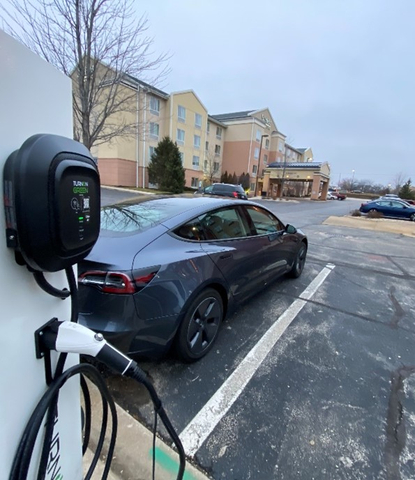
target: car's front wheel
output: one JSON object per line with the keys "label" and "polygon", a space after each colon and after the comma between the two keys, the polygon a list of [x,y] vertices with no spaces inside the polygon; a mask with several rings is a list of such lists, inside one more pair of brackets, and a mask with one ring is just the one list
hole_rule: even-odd
{"label": "car's front wheel", "polygon": [[208,353],[216,340],[223,317],[223,302],[221,296],[216,290],[210,288],[201,292],[193,301],[190,305],[179,328],[176,339],[175,346],[176,351],[181,358],[189,363],[200,359]]}
{"label": "car's front wheel", "polygon": [[415,221],[415,214],[411,214],[410,219],[411,221]]}
{"label": "car's front wheel", "polygon": [[289,272],[289,276],[293,278],[298,278],[302,273],[306,259],[307,251],[307,247],[303,241],[297,253],[295,260],[291,269]]}

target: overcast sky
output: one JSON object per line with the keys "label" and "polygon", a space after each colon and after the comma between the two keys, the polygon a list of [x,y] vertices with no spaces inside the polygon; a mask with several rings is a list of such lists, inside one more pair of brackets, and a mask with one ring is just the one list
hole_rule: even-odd
{"label": "overcast sky", "polygon": [[193,89],[211,114],[269,107],[278,128],[295,147],[312,147],[315,161],[329,161],[334,184],[341,178],[351,178],[354,169],[356,179],[369,179],[384,185],[393,183],[400,172],[415,183],[414,135],[415,131],[415,0],[239,0],[137,0],[137,12],[147,12],[151,35],[155,37],[154,48],[157,52],[171,52],[170,63],[171,72],[161,86],[168,92]]}

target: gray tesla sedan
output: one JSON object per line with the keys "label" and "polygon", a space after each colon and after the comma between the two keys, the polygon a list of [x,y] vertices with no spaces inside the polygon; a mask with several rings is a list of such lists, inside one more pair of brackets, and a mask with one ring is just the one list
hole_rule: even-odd
{"label": "gray tesla sedan", "polygon": [[270,211],[254,202],[202,197],[151,197],[138,201],[103,207],[101,214],[101,229],[99,239],[90,254],[79,266],[79,281],[80,323],[103,334],[105,338],[126,353],[161,357],[172,345],[183,360],[192,361],[200,359],[212,348],[225,315],[274,279],[286,273],[294,278],[301,275],[306,257],[308,243],[305,235],[290,225],[285,225]]}

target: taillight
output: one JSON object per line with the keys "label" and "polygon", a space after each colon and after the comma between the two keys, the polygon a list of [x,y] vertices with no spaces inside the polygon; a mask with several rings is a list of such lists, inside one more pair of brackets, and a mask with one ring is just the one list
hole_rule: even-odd
{"label": "taillight", "polygon": [[147,286],[156,275],[160,267],[152,267],[145,269],[141,269],[134,271],[132,276],[130,273],[123,272],[89,271],[82,273],[78,280],[80,284],[87,286],[92,286],[97,288],[104,293],[119,294],[133,294]]}
{"label": "taillight", "polygon": [[233,193],[233,196],[236,198],[238,198],[238,194],[235,190]]}

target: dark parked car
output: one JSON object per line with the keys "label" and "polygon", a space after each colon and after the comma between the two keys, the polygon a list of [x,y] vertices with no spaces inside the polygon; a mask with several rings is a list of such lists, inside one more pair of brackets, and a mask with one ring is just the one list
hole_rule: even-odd
{"label": "dark parked car", "polygon": [[406,202],[401,200],[380,198],[374,201],[361,204],[360,210],[362,213],[375,212],[381,212],[384,216],[388,217],[399,218],[404,218],[412,220],[410,221],[415,221],[415,208]]}
{"label": "dark parked car", "polygon": [[221,183],[215,183],[211,185],[204,188],[201,193],[207,195],[216,195],[229,197],[242,199],[247,200],[247,196],[244,190],[241,185],[237,185]]}
{"label": "dark parked car", "polygon": [[104,334],[107,339],[124,352],[149,356],[162,356],[172,344],[183,359],[191,361],[201,358],[210,350],[217,336],[221,322],[226,314],[277,277],[286,273],[293,277],[301,276],[306,257],[308,242],[304,234],[290,225],[285,225],[271,212],[254,202],[202,197],[169,197],[171,198],[145,199],[140,202],[120,204],[102,208],[100,237],[89,256],[79,264],[79,323]]}

